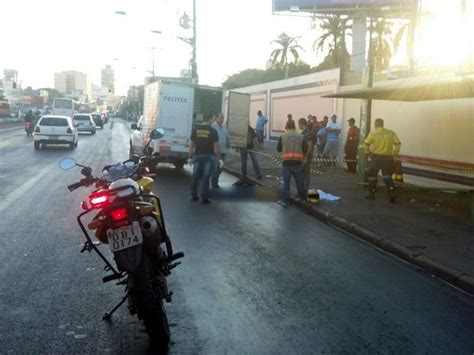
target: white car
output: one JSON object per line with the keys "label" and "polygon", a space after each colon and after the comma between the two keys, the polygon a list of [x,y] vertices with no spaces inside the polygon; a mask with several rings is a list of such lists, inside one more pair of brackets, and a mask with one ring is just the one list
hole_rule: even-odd
{"label": "white car", "polygon": [[39,149],[49,144],[68,144],[71,150],[78,146],[78,129],[73,123],[72,118],[65,116],[46,115],[41,117],[36,125],[33,135],[35,149]]}
{"label": "white car", "polygon": [[88,132],[92,135],[96,133],[96,125],[91,114],[74,114],[72,118],[74,123],[77,127],[79,132]]}

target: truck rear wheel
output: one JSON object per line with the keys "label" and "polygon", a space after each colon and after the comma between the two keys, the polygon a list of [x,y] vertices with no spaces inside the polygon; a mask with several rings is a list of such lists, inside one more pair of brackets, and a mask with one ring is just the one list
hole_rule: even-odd
{"label": "truck rear wheel", "polygon": [[129,155],[129,159],[136,163],[138,163],[138,159],[133,153],[133,147],[131,143],[130,144]]}
{"label": "truck rear wheel", "polygon": [[185,160],[180,160],[173,162],[173,165],[178,169],[182,169],[184,166],[186,162]]}

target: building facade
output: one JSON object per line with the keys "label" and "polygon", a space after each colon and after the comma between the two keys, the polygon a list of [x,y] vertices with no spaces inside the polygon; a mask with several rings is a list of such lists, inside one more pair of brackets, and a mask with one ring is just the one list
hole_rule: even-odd
{"label": "building facade", "polygon": [[86,73],[70,70],[54,74],[54,88],[60,92],[65,94],[79,97],[87,102],[91,95],[91,90]]}
{"label": "building facade", "polygon": [[112,65],[106,65],[101,71],[101,85],[103,88],[107,88],[108,93],[113,94],[115,93],[115,89],[114,85],[115,81],[114,75],[114,71],[111,66]]}

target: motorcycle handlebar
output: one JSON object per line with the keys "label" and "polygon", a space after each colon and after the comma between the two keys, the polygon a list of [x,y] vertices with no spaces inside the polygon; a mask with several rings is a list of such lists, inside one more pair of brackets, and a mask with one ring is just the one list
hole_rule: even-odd
{"label": "motorcycle handlebar", "polygon": [[67,186],[68,190],[71,192],[75,190],[83,185],[83,184],[80,180],[80,182],[75,183]]}

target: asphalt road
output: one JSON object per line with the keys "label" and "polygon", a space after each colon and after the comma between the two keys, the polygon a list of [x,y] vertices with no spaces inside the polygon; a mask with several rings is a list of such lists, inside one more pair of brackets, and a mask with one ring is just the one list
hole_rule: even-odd
{"label": "asphalt road", "polygon": [[[469,354],[474,353],[474,299],[400,261],[316,221],[295,209],[285,209],[274,202],[278,197],[273,191],[262,188],[237,188],[230,186],[235,179],[227,175],[223,177],[220,190],[213,191],[212,204],[205,206],[189,201],[190,172],[162,165],[154,189],[161,197],[169,230],[176,250],[183,250],[187,255],[169,279],[175,298],[167,307],[172,329],[172,353],[261,353],[276,354],[300,353],[390,353]],[[116,122],[112,130],[108,124],[94,136],[81,135],[78,148],[74,152],[60,146],[34,152],[32,140],[20,129],[0,130],[0,353],[143,353],[148,351],[147,337],[140,323],[128,314],[126,307],[120,308],[110,324],[101,320],[102,314],[121,299],[122,289],[112,284],[102,284],[103,266],[95,254],[79,253],[82,236],[75,221],[80,201],[88,196],[85,189],[69,193],[65,186],[81,178],[78,170],[60,171],[56,163],[63,157],[72,156],[82,164],[98,169],[104,165],[128,158],[128,128]]]}

